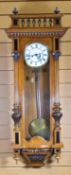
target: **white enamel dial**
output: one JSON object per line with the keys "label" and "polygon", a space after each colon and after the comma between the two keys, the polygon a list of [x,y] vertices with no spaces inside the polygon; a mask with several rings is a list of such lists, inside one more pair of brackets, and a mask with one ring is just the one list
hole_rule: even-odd
{"label": "white enamel dial", "polygon": [[32,43],[28,45],[25,47],[24,56],[25,61],[27,65],[31,67],[36,68],[40,67],[46,64],[48,60],[49,55],[49,51],[47,46],[37,42],[33,42],[35,43]]}

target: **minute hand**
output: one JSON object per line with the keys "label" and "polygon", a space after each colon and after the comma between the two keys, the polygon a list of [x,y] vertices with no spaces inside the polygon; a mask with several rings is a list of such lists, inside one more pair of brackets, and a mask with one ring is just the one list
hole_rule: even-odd
{"label": "minute hand", "polygon": [[39,53],[40,54],[36,54],[34,55],[38,58],[36,59],[40,59],[38,60],[41,61],[41,54]]}

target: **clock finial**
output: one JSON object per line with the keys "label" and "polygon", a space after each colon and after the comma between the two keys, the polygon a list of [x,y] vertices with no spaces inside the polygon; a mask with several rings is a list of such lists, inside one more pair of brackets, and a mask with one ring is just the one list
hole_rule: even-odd
{"label": "clock finial", "polygon": [[56,14],[60,13],[60,10],[57,6],[54,10],[55,15]]}
{"label": "clock finial", "polygon": [[12,12],[14,14],[12,15],[17,15],[18,14],[18,10],[15,8],[17,7],[15,7]]}

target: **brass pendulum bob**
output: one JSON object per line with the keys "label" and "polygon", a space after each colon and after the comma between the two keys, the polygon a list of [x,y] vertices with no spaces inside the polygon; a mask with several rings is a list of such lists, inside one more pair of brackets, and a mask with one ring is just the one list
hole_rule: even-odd
{"label": "brass pendulum bob", "polygon": [[36,119],[32,120],[29,126],[29,132],[31,136],[40,136],[48,140],[50,135],[50,133],[47,121],[43,116],[42,118],[41,110],[41,106],[40,91],[40,73],[39,69],[37,70],[35,70],[35,87],[36,95],[35,93],[36,97],[36,103],[37,117]]}

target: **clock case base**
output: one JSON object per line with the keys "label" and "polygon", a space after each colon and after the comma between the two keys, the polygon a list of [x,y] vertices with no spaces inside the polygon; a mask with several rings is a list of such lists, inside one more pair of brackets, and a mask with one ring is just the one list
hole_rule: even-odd
{"label": "clock case base", "polygon": [[44,166],[45,165],[50,163],[52,159],[52,157],[54,154],[54,149],[52,148],[48,149],[47,147],[47,149],[41,148],[42,149],[38,149],[34,148],[36,149],[30,148],[32,149],[22,149],[14,150],[15,156],[16,159],[17,157],[16,156],[19,152],[19,158],[21,156],[22,159],[25,164],[25,166],[30,167],[35,167],[35,168]]}

